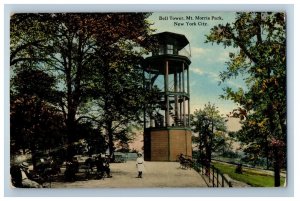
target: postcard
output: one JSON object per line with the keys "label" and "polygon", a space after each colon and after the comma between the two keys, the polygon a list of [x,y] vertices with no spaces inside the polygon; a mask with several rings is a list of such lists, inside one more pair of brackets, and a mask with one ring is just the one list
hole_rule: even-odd
{"label": "postcard", "polygon": [[14,13],[10,18],[10,187],[15,188],[160,188],[166,187],[187,188],[220,188],[287,187],[287,61],[286,12],[236,12],[122,12]]}

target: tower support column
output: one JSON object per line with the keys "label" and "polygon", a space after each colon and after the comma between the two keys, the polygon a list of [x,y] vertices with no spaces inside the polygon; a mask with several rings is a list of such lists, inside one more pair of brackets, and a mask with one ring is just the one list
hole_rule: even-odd
{"label": "tower support column", "polygon": [[[183,122],[183,125],[186,126],[186,116],[185,118],[186,110],[186,105],[185,101],[186,101],[185,95],[183,95],[183,104],[182,102],[183,110],[183,114],[182,118]],[[183,61],[182,64],[182,82],[183,94],[185,91],[185,75],[184,70],[185,72],[185,66]]]}
{"label": "tower support column", "polygon": [[[187,92],[190,97],[190,91],[189,78],[189,68],[187,65]],[[189,96],[188,98],[188,120],[187,125],[190,126],[190,98]]]}
{"label": "tower support column", "polygon": [[168,81],[169,70],[168,61],[166,61],[165,66],[165,80],[164,78],[165,84],[165,102],[166,106],[165,115],[166,127],[167,127],[170,125],[169,114],[170,116],[169,112],[170,114],[169,105],[169,94],[168,96],[169,88],[169,79]]}
{"label": "tower support column", "polygon": [[[177,69],[175,69],[174,76],[174,92],[177,93],[178,91],[178,84],[177,79],[178,81],[177,76]],[[178,119],[178,95],[176,95],[174,96],[175,102],[175,118]],[[175,122],[176,127],[177,125],[177,123],[179,122]]]}
{"label": "tower support column", "polygon": [[[179,96],[180,99],[179,104],[179,121],[182,122],[182,96]],[[181,82],[182,78],[182,72],[180,72],[179,75],[179,84],[178,82],[179,88],[179,92],[182,92],[182,80]]]}

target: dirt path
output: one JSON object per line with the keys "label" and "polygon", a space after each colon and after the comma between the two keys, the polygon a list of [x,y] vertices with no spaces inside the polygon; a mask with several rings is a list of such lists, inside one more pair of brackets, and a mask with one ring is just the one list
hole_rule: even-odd
{"label": "dirt path", "polygon": [[129,188],[152,187],[207,187],[206,183],[202,178],[196,171],[192,169],[186,170],[180,168],[178,162],[151,162],[145,161],[145,168],[146,170],[143,174],[143,178],[137,178],[137,171],[135,165],[135,161],[128,161],[125,163],[114,163],[110,164],[111,171],[113,178],[106,178],[103,180],[90,180],[86,181],[66,182],[52,182],[51,185],[52,188]]}

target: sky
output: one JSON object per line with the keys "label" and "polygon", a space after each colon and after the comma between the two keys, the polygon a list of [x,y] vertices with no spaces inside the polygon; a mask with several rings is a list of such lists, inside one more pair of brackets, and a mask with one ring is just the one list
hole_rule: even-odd
{"label": "sky", "polygon": [[[152,28],[156,30],[155,33],[158,33],[166,31],[182,34],[186,36],[190,43],[191,53],[190,77],[191,109],[191,113],[197,109],[203,109],[204,105],[210,102],[216,105],[220,111],[220,113],[225,115],[232,111],[237,105],[229,100],[224,100],[219,98],[223,93],[223,89],[226,85],[235,89],[239,87],[245,88],[245,84],[241,78],[234,80],[230,80],[219,85],[220,78],[219,77],[220,72],[225,70],[226,66],[225,62],[229,60],[228,52],[233,52],[237,49],[229,48],[225,48],[221,45],[209,43],[205,43],[206,38],[205,35],[209,35],[210,29],[214,26],[233,22],[235,18],[235,12],[230,12],[214,13],[210,12],[206,13],[205,12],[195,13],[153,13],[149,18],[149,22],[153,23]],[[184,18],[180,20],[181,16]]]}

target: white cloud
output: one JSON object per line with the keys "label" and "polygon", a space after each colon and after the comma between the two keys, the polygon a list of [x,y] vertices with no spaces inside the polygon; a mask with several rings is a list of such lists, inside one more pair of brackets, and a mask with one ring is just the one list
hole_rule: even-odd
{"label": "white cloud", "polygon": [[195,73],[199,75],[203,75],[204,74],[203,70],[199,67],[192,67],[191,66],[190,71]]}
{"label": "white cloud", "polygon": [[205,72],[202,67],[192,67],[191,66],[190,71],[196,74],[201,76],[205,76],[210,78],[214,81],[219,81],[219,75],[217,73],[213,72]]}
{"label": "white cloud", "polygon": [[208,49],[206,49],[198,47],[191,47],[192,58],[193,57],[200,57],[206,55],[207,55],[210,50]]}
{"label": "white cloud", "polygon": [[214,81],[219,81],[219,79],[220,81],[219,74],[212,72],[207,72],[206,75],[207,73],[208,77],[212,78]]}
{"label": "white cloud", "polygon": [[209,48],[191,47],[191,51],[192,59],[195,58],[200,58],[210,62],[216,62],[216,61],[220,62],[224,62],[228,60],[228,51],[226,50],[221,50],[215,51],[214,49],[210,48]]}
{"label": "white cloud", "polygon": [[[230,52],[229,48],[225,49],[219,49],[217,50],[213,48],[207,48],[195,47],[191,47],[192,64],[193,62],[202,61],[202,62],[205,61],[211,63],[224,63],[229,60],[229,52]],[[200,59],[202,60],[199,60]]]}

